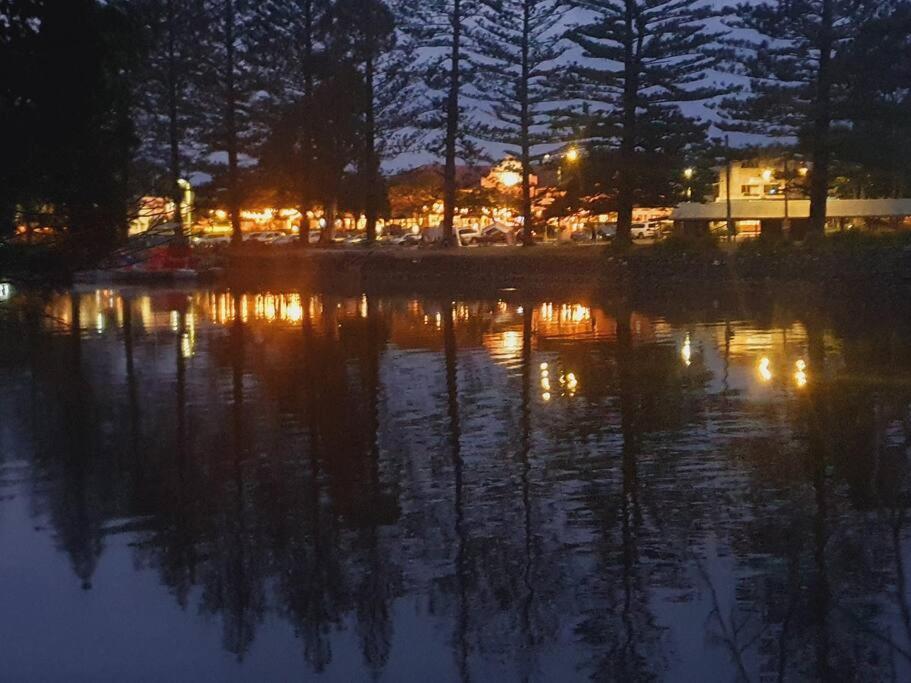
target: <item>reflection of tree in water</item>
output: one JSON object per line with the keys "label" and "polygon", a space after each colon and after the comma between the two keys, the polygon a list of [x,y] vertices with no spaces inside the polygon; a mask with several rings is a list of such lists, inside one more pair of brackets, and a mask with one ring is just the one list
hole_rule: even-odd
{"label": "reflection of tree in water", "polygon": [[305,657],[318,672],[331,662],[330,636],[348,611],[355,610],[365,663],[375,671],[384,667],[393,634],[389,603],[398,590],[398,571],[393,561],[396,549],[383,547],[383,529],[396,521],[397,505],[386,491],[378,439],[380,402],[379,365],[385,335],[379,310],[369,301],[367,320],[341,326],[333,300],[325,300],[322,324],[318,329],[306,308],[302,328],[298,335],[299,343],[291,367],[257,367],[259,376],[268,378],[263,390],[285,394],[282,376],[289,374],[301,381],[298,389],[303,401],[284,403],[304,430],[292,453],[281,458],[275,486],[259,506],[271,512],[270,521],[279,568],[279,592],[283,611],[294,624],[304,643]]}
{"label": "reflection of tree in water", "polygon": [[[895,519],[886,501],[904,486],[906,456],[893,451],[885,459],[876,451],[884,427],[868,414],[882,411],[882,397],[873,383],[837,382],[826,375],[826,356],[820,324],[812,319],[807,325],[810,381],[795,400],[792,428],[782,423],[782,431],[793,429],[793,440],[779,445],[779,451],[752,447],[742,453],[765,496],[755,496],[741,534],[732,539],[743,564],[735,609],[716,622],[716,630],[736,657],[755,647],[764,671],[773,672],[776,680],[896,680],[895,656],[906,658],[901,669],[907,672],[909,662],[899,647],[891,647],[894,634],[887,617],[889,595],[903,564],[900,544],[890,549],[887,522]],[[907,410],[908,395],[898,402]]]}
{"label": "reflection of tree in water", "polygon": [[358,628],[365,660],[370,669],[376,673],[381,672],[388,659],[393,633],[390,605],[400,589],[400,569],[388,559],[394,554],[382,546],[382,527],[396,522],[399,512],[397,502],[386,492],[382,482],[380,438],[381,408],[382,402],[380,376],[381,355],[385,345],[385,332],[375,298],[371,296],[367,302],[367,346],[364,363],[365,393],[368,403],[366,423],[369,446],[367,450],[369,475],[364,504],[378,515],[369,521],[362,533],[366,551],[366,562],[356,593]]}
{"label": "reflection of tree in water", "polygon": [[[455,668],[463,678],[483,677],[485,662],[513,656],[519,679],[539,677],[536,659],[574,627],[592,655],[581,664],[585,673],[609,680],[648,680],[673,670],[673,643],[665,635],[661,596],[673,591],[708,604],[708,619],[686,627],[706,630],[716,651],[728,654],[734,674],[748,679],[759,665],[774,678],[888,679],[894,659],[911,663],[911,619],[903,576],[907,571],[907,388],[873,379],[838,384],[822,377],[778,410],[761,413],[781,439],[759,436],[732,443],[712,428],[712,419],[749,422],[760,409],[733,391],[721,401],[705,392],[708,374],[696,360],[685,370],[675,348],[633,343],[628,325],[621,324],[616,342],[546,348],[584,378],[572,415],[538,401],[532,316],[523,315],[521,361],[496,375],[479,343],[465,344],[449,301],[430,357],[432,405],[418,419],[391,413],[390,396],[407,389],[380,378],[395,361],[387,345],[394,312],[370,297],[363,317],[342,316],[328,297],[317,321],[305,305],[302,324],[282,327],[240,323],[200,335],[198,359],[180,352],[188,311],[176,307],[176,331],[152,339],[136,325],[128,305],[115,359],[101,338],[42,336],[34,347],[36,505],[44,505],[81,582],[90,580],[112,520],[130,519],[137,559],[156,570],[184,607],[195,601],[224,620],[225,647],[243,657],[266,614],[277,613],[294,626],[310,667],[319,672],[331,665],[333,633],[353,622],[366,668],[379,675],[387,664],[394,635],[393,603],[411,595],[450,633]],[[848,341],[848,375],[862,375],[885,350]],[[818,329],[810,325],[811,373],[825,366]],[[504,435],[481,440],[472,430],[485,423]],[[880,368],[909,363],[894,354]],[[725,562],[706,556],[714,542]],[[736,575],[736,588],[729,589],[728,565]]]}
{"label": "reflection of tree in water", "polygon": [[642,415],[636,389],[638,382],[628,312],[622,311],[617,315],[616,367],[617,373],[617,408],[620,414],[620,437],[619,490],[605,491],[606,481],[594,483],[592,506],[600,527],[596,529],[597,569],[585,585],[586,599],[591,605],[579,627],[580,634],[592,647],[596,659],[590,664],[593,677],[600,680],[638,681],[656,679],[662,667],[660,644],[661,633],[649,606],[648,574],[655,570],[649,566],[651,559],[643,556],[641,544],[647,541],[649,530],[645,528],[641,501],[638,460],[641,449]]}
{"label": "reflection of tree in water", "polygon": [[[255,494],[256,481],[248,481],[247,473],[252,467],[248,438],[244,380],[245,373],[246,335],[243,322],[238,316],[232,325],[230,333],[231,381],[230,425],[226,430],[230,435],[228,448],[223,451],[225,459],[215,464],[222,475],[222,503],[214,514],[214,534],[207,549],[211,557],[202,575],[204,609],[221,614],[224,622],[223,639],[227,650],[241,658],[253,642],[255,630],[263,615],[265,598],[263,585],[266,556],[258,546],[256,510],[249,498]],[[235,294],[235,310],[239,310],[239,299]]]}
{"label": "reflection of tree in water", "polygon": [[[115,511],[117,472],[112,449],[99,429],[106,418],[97,402],[85,365],[78,297],[71,296],[71,329],[69,337],[51,337],[33,349],[42,359],[31,366],[40,374],[32,379],[39,386],[34,396],[36,416],[33,437],[39,489],[50,507],[49,512],[61,548],[69,555],[74,572],[85,589],[91,588],[93,575],[103,548],[104,524]],[[47,429],[46,425],[57,425],[60,429]]]}

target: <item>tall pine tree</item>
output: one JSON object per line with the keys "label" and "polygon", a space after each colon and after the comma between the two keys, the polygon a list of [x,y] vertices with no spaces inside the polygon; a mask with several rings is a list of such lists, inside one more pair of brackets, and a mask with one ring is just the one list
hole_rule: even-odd
{"label": "tall pine tree", "polygon": [[[268,101],[260,102],[270,129],[262,159],[270,178],[279,179],[288,186],[284,188],[304,215],[323,199],[317,189],[318,173],[316,151],[316,88],[322,79],[330,77],[326,54],[328,37],[330,0],[263,0],[255,6],[254,32],[257,49],[251,57],[263,79],[267,84]],[[308,221],[303,219],[299,238],[304,245],[309,244]]]}
{"label": "tall pine tree", "polygon": [[203,140],[212,152],[209,159],[216,153],[225,159],[213,165],[216,186],[223,191],[232,227],[232,243],[238,245],[242,240],[240,213],[243,199],[242,164],[249,160],[252,147],[250,139],[253,131],[252,110],[259,84],[251,56],[254,51],[251,38],[252,16],[250,0],[204,0],[209,32],[199,37],[204,43],[204,64],[201,70],[199,107],[202,116]]}
{"label": "tall pine tree", "polygon": [[42,207],[51,207],[56,225],[67,227],[71,233],[81,233],[82,247],[104,246],[125,234],[128,199],[128,172],[135,142],[131,116],[132,80],[136,66],[137,33],[124,3],[73,0],[66,2],[39,2],[29,20],[34,33],[27,36],[28,64],[23,64],[32,82],[14,103],[27,118],[20,118],[18,132],[28,141],[27,149],[20,147],[22,176],[17,183],[17,204],[39,222],[46,222]]}
{"label": "tall pine tree", "polygon": [[848,124],[835,130],[835,159],[859,166],[863,186],[856,188],[865,196],[905,197],[911,189],[911,53],[911,3],[906,0],[884,2],[874,18],[861,27],[851,47],[839,55],[840,67],[844,73],[849,97],[844,98],[840,112]]}
{"label": "tall pine tree", "polygon": [[194,91],[199,85],[200,42],[197,38],[204,25],[203,3],[197,0],[133,0],[133,11],[144,32],[146,53],[139,75],[135,118],[142,127],[143,135],[140,141],[140,155],[145,166],[151,168],[153,177],[143,179],[159,185],[172,200],[176,208],[175,218],[177,234],[183,233],[181,206],[183,194],[179,181],[192,163],[198,146],[195,135],[197,105],[194,101]]}
{"label": "tall pine tree", "polygon": [[412,55],[409,42],[396,31],[396,18],[391,7],[381,0],[338,0],[334,13],[340,16],[349,42],[348,54],[362,74],[363,86],[360,111],[361,116],[359,176],[362,191],[368,244],[375,242],[378,217],[385,199],[384,181],[381,171],[382,160],[403,152],[414,137],[406,133],[415,113],[414,71],[411,64]]}
{"label": "tall pine tree", "polygon": [[35,111],[35,81],[29,65],[34,64],[38,53],[39,18],[41,11],[41,0],[19,0],[15,2],[0,2],[0,13],[5,18],[0,23],[0,120],[4,121],[0,128],[0,146],[4,151],[4,161],[0,166],[0,238],[13,232],[17,205],[28,195],[28,167],[30,139],[27,133]]}
{"label": "tall pine tree", "polygon": [[746,95],[727,98],[721,109],[728,119],[727,127],[789,141],[797,141],[812,163],[810,179],[810,234],[823,235],[826,224],[832,150],[832,131],[839,109],[839,100],[846,95],[844,70],[839,68],[839,55],[849,50],[860,29],[868,19],[879,0],[772,0],[758,4],[741,4],[730,23],[740,37],[732,41],[731,69],[736,74],[748,77],[750,86]]}
{"label": "tall pine tree", "polygon": [[480,55],[479,72],[484,82],[484,97],[488,100],[494,122],[480,128],[481,135],[488,140],[507,145],[508,153],[517,158],[521,168],[521,212],[523,219],[523,242],[527,247],[533,244],[534,221],[531,180],[535,149],[553,140],[550,129],[559,92],[554,86],[553,69],[566,50],[562,43],[563,6],[561,0],[482,0],[480,17],[475,37]]}
{"label": "tall pine tree", "polygon": [[650,166],[648,152],[663,151],[662,139],[690,140],[694,143],[702,143],[705,127],[681,111],[681,104],[709,100],[720,95],[723,90],[709,83],[710,73],[717,61],[711,50],[719,36],[706,26],[715,12],[700,0],[572,0],[572,5],[592,17],[591,21],[570,31],[568,37],[582,50],[581,59],[575,64],[568,85],[568,95],[574,99],[590,102],[595,120],[587,126],[590,145],[618,149],[616,173],[618,226],[617,241],[630,241],[633,210],[643,171]]}
{"label": "tall pine tree", "polygon": [[457,163],[460,156],[471,155],[472,148],[465,129],[465,113],[464,90],[474,79],[475,73],[472,62],[474,47],[470,31],[470,23],[477,11],[477,0],[403,0],[399,9],[404,29],[429,58],[424,72],[426,85],[430,94],[428,107],[419,124],[441,135],[440,145],[444,159],[443,197],[444,211],[442,228],[444,245],[451,246],[457,245],[453,230],[457,196]]}

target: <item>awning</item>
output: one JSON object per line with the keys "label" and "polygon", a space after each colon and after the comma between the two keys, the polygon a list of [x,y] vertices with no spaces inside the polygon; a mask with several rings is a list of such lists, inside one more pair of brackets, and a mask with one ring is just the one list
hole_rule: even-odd
{"label": "awning", "polygon": [[[829,218],[879,218],[911,216],[911,198],[889,199],[830,199],[827,203],[827,214]],[[781,219],[785,218],[785,201],[781,199],[751,200],[737,199],[731,201],[731,215],[734,220],[748,220]],[[675,208],[671,215],[671,220],[684,221],[726,221],[726,202],[722,200],[710,203],[684,203]],[[810,202],[806,199],[792,199],[787,202],[788,218],[800,219],[809,217]]]}

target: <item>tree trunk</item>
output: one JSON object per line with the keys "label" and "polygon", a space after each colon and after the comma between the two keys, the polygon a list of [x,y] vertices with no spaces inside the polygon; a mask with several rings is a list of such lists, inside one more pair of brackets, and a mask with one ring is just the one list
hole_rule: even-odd
{"label": "tree trunk", "polygon": [[452,21],[451,67],[447,102],[445,144],[444,195],[443,242],[445,246],[455,246],[454,231],[454,222],[457,185],[456,170],[456,149],[459,121],[459,100],[461,72],[461,0],[453,0]]}
{"label": "tree trunk", "polygon": [[323,245],[327,246],[331,245],[334,237],[334,232],[338,206],[338,199],[336,194],[324,201],[324,220],[326,224],[322,232],[320,241]]}
{"label": "tree trunk", "polygon": [[168,36],[167,71],[167,89],[169,128],[170,158],[170,173],[171,195],[175,210],[174,222],[175,226],[175,237],[179,239],[183,237],[183,218],[181,210],[182,196],[183,192],[179,185],[181,175],[179,150],[180,146],[178,111],[177,59],[176,50],[176,19],[174,9],[174,0],[167,0],[167,32]]}
{"label": "tree trunk", "polygon": [[638,56],[634,46],[636,26],[635,22],[637,13],[636,0],[625,0],[624,83],[622,102],[623,115],[620,151],[620,167],[618,177],[618,214],[616,242],[623,244],[631,242],[632,217],[634,204],[633,196],[635,185],[635,154],[639,76]]}
{"label": "tree trunk", "polygon": [[242,240],[240,214],[240,204],[238,182],[237,100],[235,77],[235,23],[234,0],[225,0],[225,42],[226,54],[225,77],[225,113],[226,119],[225,123],[226,143],[228,155],[228,201],[232,227],[231,243],[235,246],[241,245]]}
{"label": "tree trunk", "polygon": [[379,185],[380,181],[379,162],[376,144],[375,95],[374,91],[375,83],[374,47],[369,27],[368,34],[367,58],[365,66],[365,114],[366,124],[365,128],[366,168],[365,178],[366,182],[365,203],[366,231],[366,238],[368,246],[374,244],[376,240],[376,230],[379,212]]}
{"label": "tree trunk", "polygon": [[810,187],[810,209],[809,234],[815,236],[823,236],[825,232],[828,194],[830,154],[831,98],[832,79],[831,72],[831,55],[833,39],[833,0],[822,0],[822,9],[819,36],[819,66],[813,128],[813,166]]}
{"label": "tree trunk", "polygon": [[301,123],[302,145],[303,150],[301,172],[300,203],[301,223],[299,233],[299,241],[305,246],[309,246],[309,238],[310,226],[307,213],[310,208],[310,199],[312,195],[313,140],[311,121],[312,102],[314,82],[313,71],[313,53],[314,47],[313,30],[313,0],[307,0],[304,5],[304,93]]}
{"label": "tree trunk", "polygon": [[531,3],[527,1],[523,3],[523,20],[521,50],[522,51],[521,78],[519,93],[521,110],[521,133],[522,195],[523,234],[523,246],[534,246],[533,218],[531,190],[531,158],[530,131],[531,127],[529,95],[530,65],[530,25]]}

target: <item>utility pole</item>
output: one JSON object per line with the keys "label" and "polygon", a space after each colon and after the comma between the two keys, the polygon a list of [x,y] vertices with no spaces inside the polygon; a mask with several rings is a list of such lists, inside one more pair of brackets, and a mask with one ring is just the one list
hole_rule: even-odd
{"label": "utility pole", "polygon": [[730,147],[728,134],[725,139],[726,184],[726,224],[728,236],[728,240],[732,241],[736,234],[736,230],[732,216],[731,183],[732,176]]}
{"label": "utility pole", "polygon": [[782,231],[785,237],[790,236],[790,230],[789,201],[790,171],[790,158],[786,154],[784,161],[784,216],[782,224]]}

